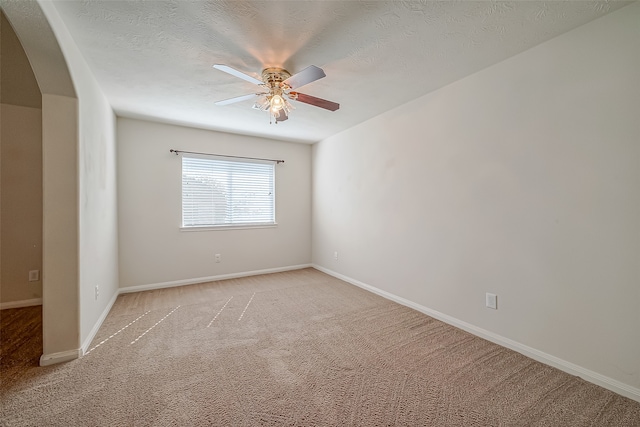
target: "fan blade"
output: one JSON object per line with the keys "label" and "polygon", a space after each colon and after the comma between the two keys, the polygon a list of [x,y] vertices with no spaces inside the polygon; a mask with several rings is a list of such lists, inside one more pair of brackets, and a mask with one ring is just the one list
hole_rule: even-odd
{"label": "fan blade", "polygon": [[265,84],[262,81],[255,78],[226,65],[216,64],[212,66],[214,68],[232,75],[254,84],[259,85]]}
{"label": "fan blade", "polygon": [[291,92],[291,94],[295,100],[311,105],[315,106],[332,111],[335,111],[339,109],[340,105],[337,103],[323,99],[301,93],[295,92]]}
{"label": "fan blade", "polygon": [[280,110],[277,117],[276,118],[276,122],[281,122],[287,120],[288,120],[288,116],[284,110],[285,109],[281,110]]}
{"label": "fan blade", "polygon": [[219,101],[215,102],[216,105],[226,105],[246,100],[250,99],[258,95],[259,94],[247,94],[249,95],[245,95],[237,97]]}
{"label": "fan blade", "polygon": [[313,65],[311,65],[294,75],[285,80],[283,83],[287,84],[291,89],[296,89],[315,81],[325,77],[326,75],[322,69]]}

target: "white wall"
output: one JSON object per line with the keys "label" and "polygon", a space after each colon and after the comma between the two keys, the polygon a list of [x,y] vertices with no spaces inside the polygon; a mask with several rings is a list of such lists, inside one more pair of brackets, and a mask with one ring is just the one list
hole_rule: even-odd
{"label": "white wall", "polygon": [[[78,178],[77,197],[78,219],[78,293],[79,302],[70,306],[68,310],[79,310],[80,343],[86,347],[110,304],[117,293],[118,287],[116,168],[115,116],[107,100],[61,19],[53,3],[41,1],[40,4],[57,38],[67,63],[78,98],[78,127],[77,170]],[[94,289],[97,284],[100,289],[100,295],[96,300]]]}
{"label": "white wall", "polygon": [[1,127],[0,135],[1,169],[1,227],[0,240],[2,267],[0,275],[0,305],[12,306],[8,303],[18,304],[22,301],[42,299],[42,280],[28,281],[30,269],[42,271],[42,109],[2,103],[0,115]]}
{"label": "white wall", "polygon": [[78,280],[78,223],[77,182],[78,100],[75,98],[49,94],[42,94],[42,104],[43,210],[43,354],[40,364],[48,364],[50,359],[57,359],[56,354],[65,354],[70,358],[77,356],[79,345]]}
{"label": "white wall", "polygon": [[18,38],[4,13],[0,11],[0,30],[1,34],[0,53],[0,101],[1,105],[0,120],[1,124],[0,139],[1,167],[0,192],[1,198],[0,247],[0,308],[37,304],[42,300],[42,280],[28,281],[30,270],[42,271],[42,96],[28,59]]}
{"label": "white wall", "polygon": [[0,102],[4,104],[8,104],[41,109],[42,104],[41,99],[41,92],[25,51],[13,28],[2,10],[0,10],[0,77],[1,81],[0,88]]}
{"label": "white wall", "polygon": [[[640,398],[640,79],[640,4],[636,3],[314,145],[313,154],[313,262],[319,266],[586,369]],[[498,294],[498,311],[484,307],[485,291]]]}
{"label": "white wall", "polygon": [[[150,285],[179,281],[192,281],[201,278],[310,264],[311,259],[310,180],[311,147],[307,145],[284,142],[123,118],[118,118],[118,181],[120,286],[124,288],[134,286]],[[282,159],[286,162],[276,166],[276,219],[278,226],[274,228],[202,231],[181,231],[181,158],[169,152],[170,149],[230,155]],[[215,253],[222,254],[222,263],[214,263]]]}

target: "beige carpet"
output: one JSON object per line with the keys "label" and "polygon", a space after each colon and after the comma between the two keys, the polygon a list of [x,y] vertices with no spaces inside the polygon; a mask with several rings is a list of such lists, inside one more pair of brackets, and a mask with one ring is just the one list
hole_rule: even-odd
{"label": "beige carpet", "polygon": [[312,269],[296,271],[120,296],[85,357],[72,362],[45,368],[2,365],[0,426],[17,426],[423,426],[640,426],[640,404],[374,295]]}

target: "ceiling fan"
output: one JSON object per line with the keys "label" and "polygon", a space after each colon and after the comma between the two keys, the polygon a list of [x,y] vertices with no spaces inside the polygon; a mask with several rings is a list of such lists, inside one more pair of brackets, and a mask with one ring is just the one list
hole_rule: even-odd
{"label": "ceiling fan", "polygon": [[339,104],[334,102],[297,92],[298,88],[327,76],[322,69],[313,65],[309,66],[298,73],[293,75],[283,68],[273,67],[267,68],[262,71],[262,81],[226,65],[215,64],[214,68],[260,86],[265,92],[254,93],[219,101],[214,104],[219,105],[226,105],[258,97],[252,108],[264,111],[269,111],[271,117],[275,118],[276,123],[287,120],[290,112],[294,107],[288,100],[293,100],[333,111],[339,110]]}

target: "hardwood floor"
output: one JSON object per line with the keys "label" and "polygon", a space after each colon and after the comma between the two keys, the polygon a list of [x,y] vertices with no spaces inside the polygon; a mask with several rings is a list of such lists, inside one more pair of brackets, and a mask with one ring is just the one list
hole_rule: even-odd
{"label": "hardwood floor", "polygon": [[42,306],[34,306],[21,308],[7,309],[0,311],[0,371],[14,367],[25,366],[37,366],[42,352]]}

